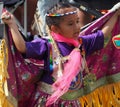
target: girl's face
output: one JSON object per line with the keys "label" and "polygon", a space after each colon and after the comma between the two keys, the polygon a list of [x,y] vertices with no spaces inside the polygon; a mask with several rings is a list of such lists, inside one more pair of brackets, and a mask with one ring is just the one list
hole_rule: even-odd
{"label": "girl's face", "polygon": [[[80,20],[79,22],[79,17],[78,13],[74,13],[76,14],[66,15],[68,16],[63,16],[63,18],[62,18],[58,28],[58,33],[62,35],[67,38],[70,38],[77,39],[78,36],[80,31],[80,22],[79,24]],[[69,10],[68,11],[69,13]]]}

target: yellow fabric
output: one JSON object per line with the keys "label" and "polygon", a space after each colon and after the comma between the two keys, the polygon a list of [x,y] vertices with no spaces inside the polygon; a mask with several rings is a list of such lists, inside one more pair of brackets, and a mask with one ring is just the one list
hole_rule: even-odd
{"label": "yellow fabric", "polygon": [[120,107],[120,82],[112,84],[109,85],[106,85],[96,89],[96,90],[89,94],[80,98],[80,101],[82,105],[82,107]]}
{"label": "yellow fabric", "polygon": [[9,96],[8,92],[7,81],[8,75],[7,71],[8,59],[8,52],[5,41],[3,38],[0,42],[0,107],[15,107],[10,103],[12,102],[8,101],[7,97]]}

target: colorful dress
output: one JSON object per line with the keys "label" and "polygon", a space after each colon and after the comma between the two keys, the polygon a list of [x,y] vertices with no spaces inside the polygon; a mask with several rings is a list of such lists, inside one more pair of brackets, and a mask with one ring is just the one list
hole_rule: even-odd
{"label": "colorful dress", "polygon": [[[88,75],[84,74],[85,72],[81,73],[83,74],[78,74],[71,84],[70,90],[58,100],[57,101],[56,103],[51,106],[55,107],[59,106],[63,107],[65,106],[78,107],[94,107],[92,106],[99,107],[97,106],[109,107],[113,106],[118,107],[120,106],[120,100],[119,102],[120,95],[120,91],[119,93],[120,87],[120,72],[119,74],[120,65],[119,67],[120,61],[120,54],[119,50],[115,48],[111,40],[109,42],[104,49],[103,46],[104,39],[101,31],[98,31],[98,32],[92,35],[86,36],[81,36],[83,44],[82,46],[86,53],[87,62],[90,73],[95,74],[96,78],[93,82],[94,76],[90,74]],[[43,39],[35,40],[34,42],[30,43],[26,43],[27,49],[28,49],[26,55],[22,55],[18,52],[13,43],[9,29],[6,29],[6,32],[8,40],[5,41],[8,42],[7,48],[8,50],[8,57],[5,57],[6,61],[8,61],[8,64],[4,64],[4,66],[0,66],[4,69],[3,70],[8,71],[9,78],[7,79],[8,87],[8,96],[4,98],[7,99],[4,101],[9,101],[13,106],[14,107],[45,107],[46,98],[51,94],[51,85],[54,81],[54,80],[51,74],[52,74],[52,61],[50,61],[51,56],[51,46],[47,39]],[[82,32],[81,31],[81,35],[85,35],[90,34],[97,30],[101,28],[104,24],[114,13],[114,12],[107,14],[99,19],[89,27]],[[71,46],[64,43],[61,43],[57,42],[57,44],[62,55],[68,55],[74,48],[74,46]],[[120,33],[120,22],[119,20],[116,24],[114,29],[112,35],[113,36],[119,33]],[[78,83],[80,83],[81,79],[80,77],[87,80],[82,85]],[[37,59],[35,60],[31,59],[30,57],[35,58]],[[98,49],[103,49],[99,51],[95,51]],[[89,57],[88,56],[89,54],[93,54]],[[96,36],[96,34],[100,35],[102,36]],[[89,42],[86,40],[90,39]],[[24,59],[27,58],[28,56],[28,59]],[[91,78],[86,78],[89,77]]]}
{"label": "colorful dress", "polygon": [[[37,84],[38,84],[38,86],[36,92],[35,92],[31,102],[29,102],[31,106],[32,107],[40,105],[45,105],[46,98],[52,93],[52,89],[51,85],[54,83],[54,79],[52,75],[53,73],[53,68],[51,63],[50,62],[50,52],[51,44],[47,41],[49,40],[41,39],[42,38],[35,40],[32,42],[27,42],[26,44],[27,48],[26,57],[29,58],[36,58],[44,61],[44,65],[45,73],[44,71],[40,79]],[[82,75],[84,74],[79,73],[73,81],[72,81],[69,92],[62,96],[56,103],[52,105],[52,107],[54,106],[56,107],[61,105],[61,107],[64,105],[68,106],[68,105],[72,107],[74,106],[76,107],[80,107],[80,102],[78,101],[79,95],[72,95],[71,97],[71,92],[75,94],[77,89],[79,91],[81,87],[81,83]],[[96,31],[98,32],[89,35],[83,36],[79,38],[80,39],[82,38],[83,43],[82,46],[85,50],[87,56],[88,55],[95,51],[100,49],[103,48],[104,40],[103,33],[100,31]],[[57,45],[59,49],[62,56],[66,56],[70,54],[70,53],[75,47],[73,45],[67,44],[63,42],[57,42]],[[37,92],[37,97],[36,95]]]}

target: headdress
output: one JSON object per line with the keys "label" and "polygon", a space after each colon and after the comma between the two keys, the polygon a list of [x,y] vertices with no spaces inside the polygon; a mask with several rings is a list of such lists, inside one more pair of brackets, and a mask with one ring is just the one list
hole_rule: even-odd
{"label": "headdress", "polygon": [[73,11],[65,13],[47,13],[46,16],[55,17],[59,16],[63,16],[75,14],[77,13],[76,9],[75,11]]}

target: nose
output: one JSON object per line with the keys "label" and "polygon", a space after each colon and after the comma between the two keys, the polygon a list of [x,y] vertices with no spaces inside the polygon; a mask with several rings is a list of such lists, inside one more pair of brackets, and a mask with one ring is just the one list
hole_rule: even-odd
{"label": "nose", "polygon": [[75,31],[79,31],[80,29],[80,23],[76,22],[74,27]]}

